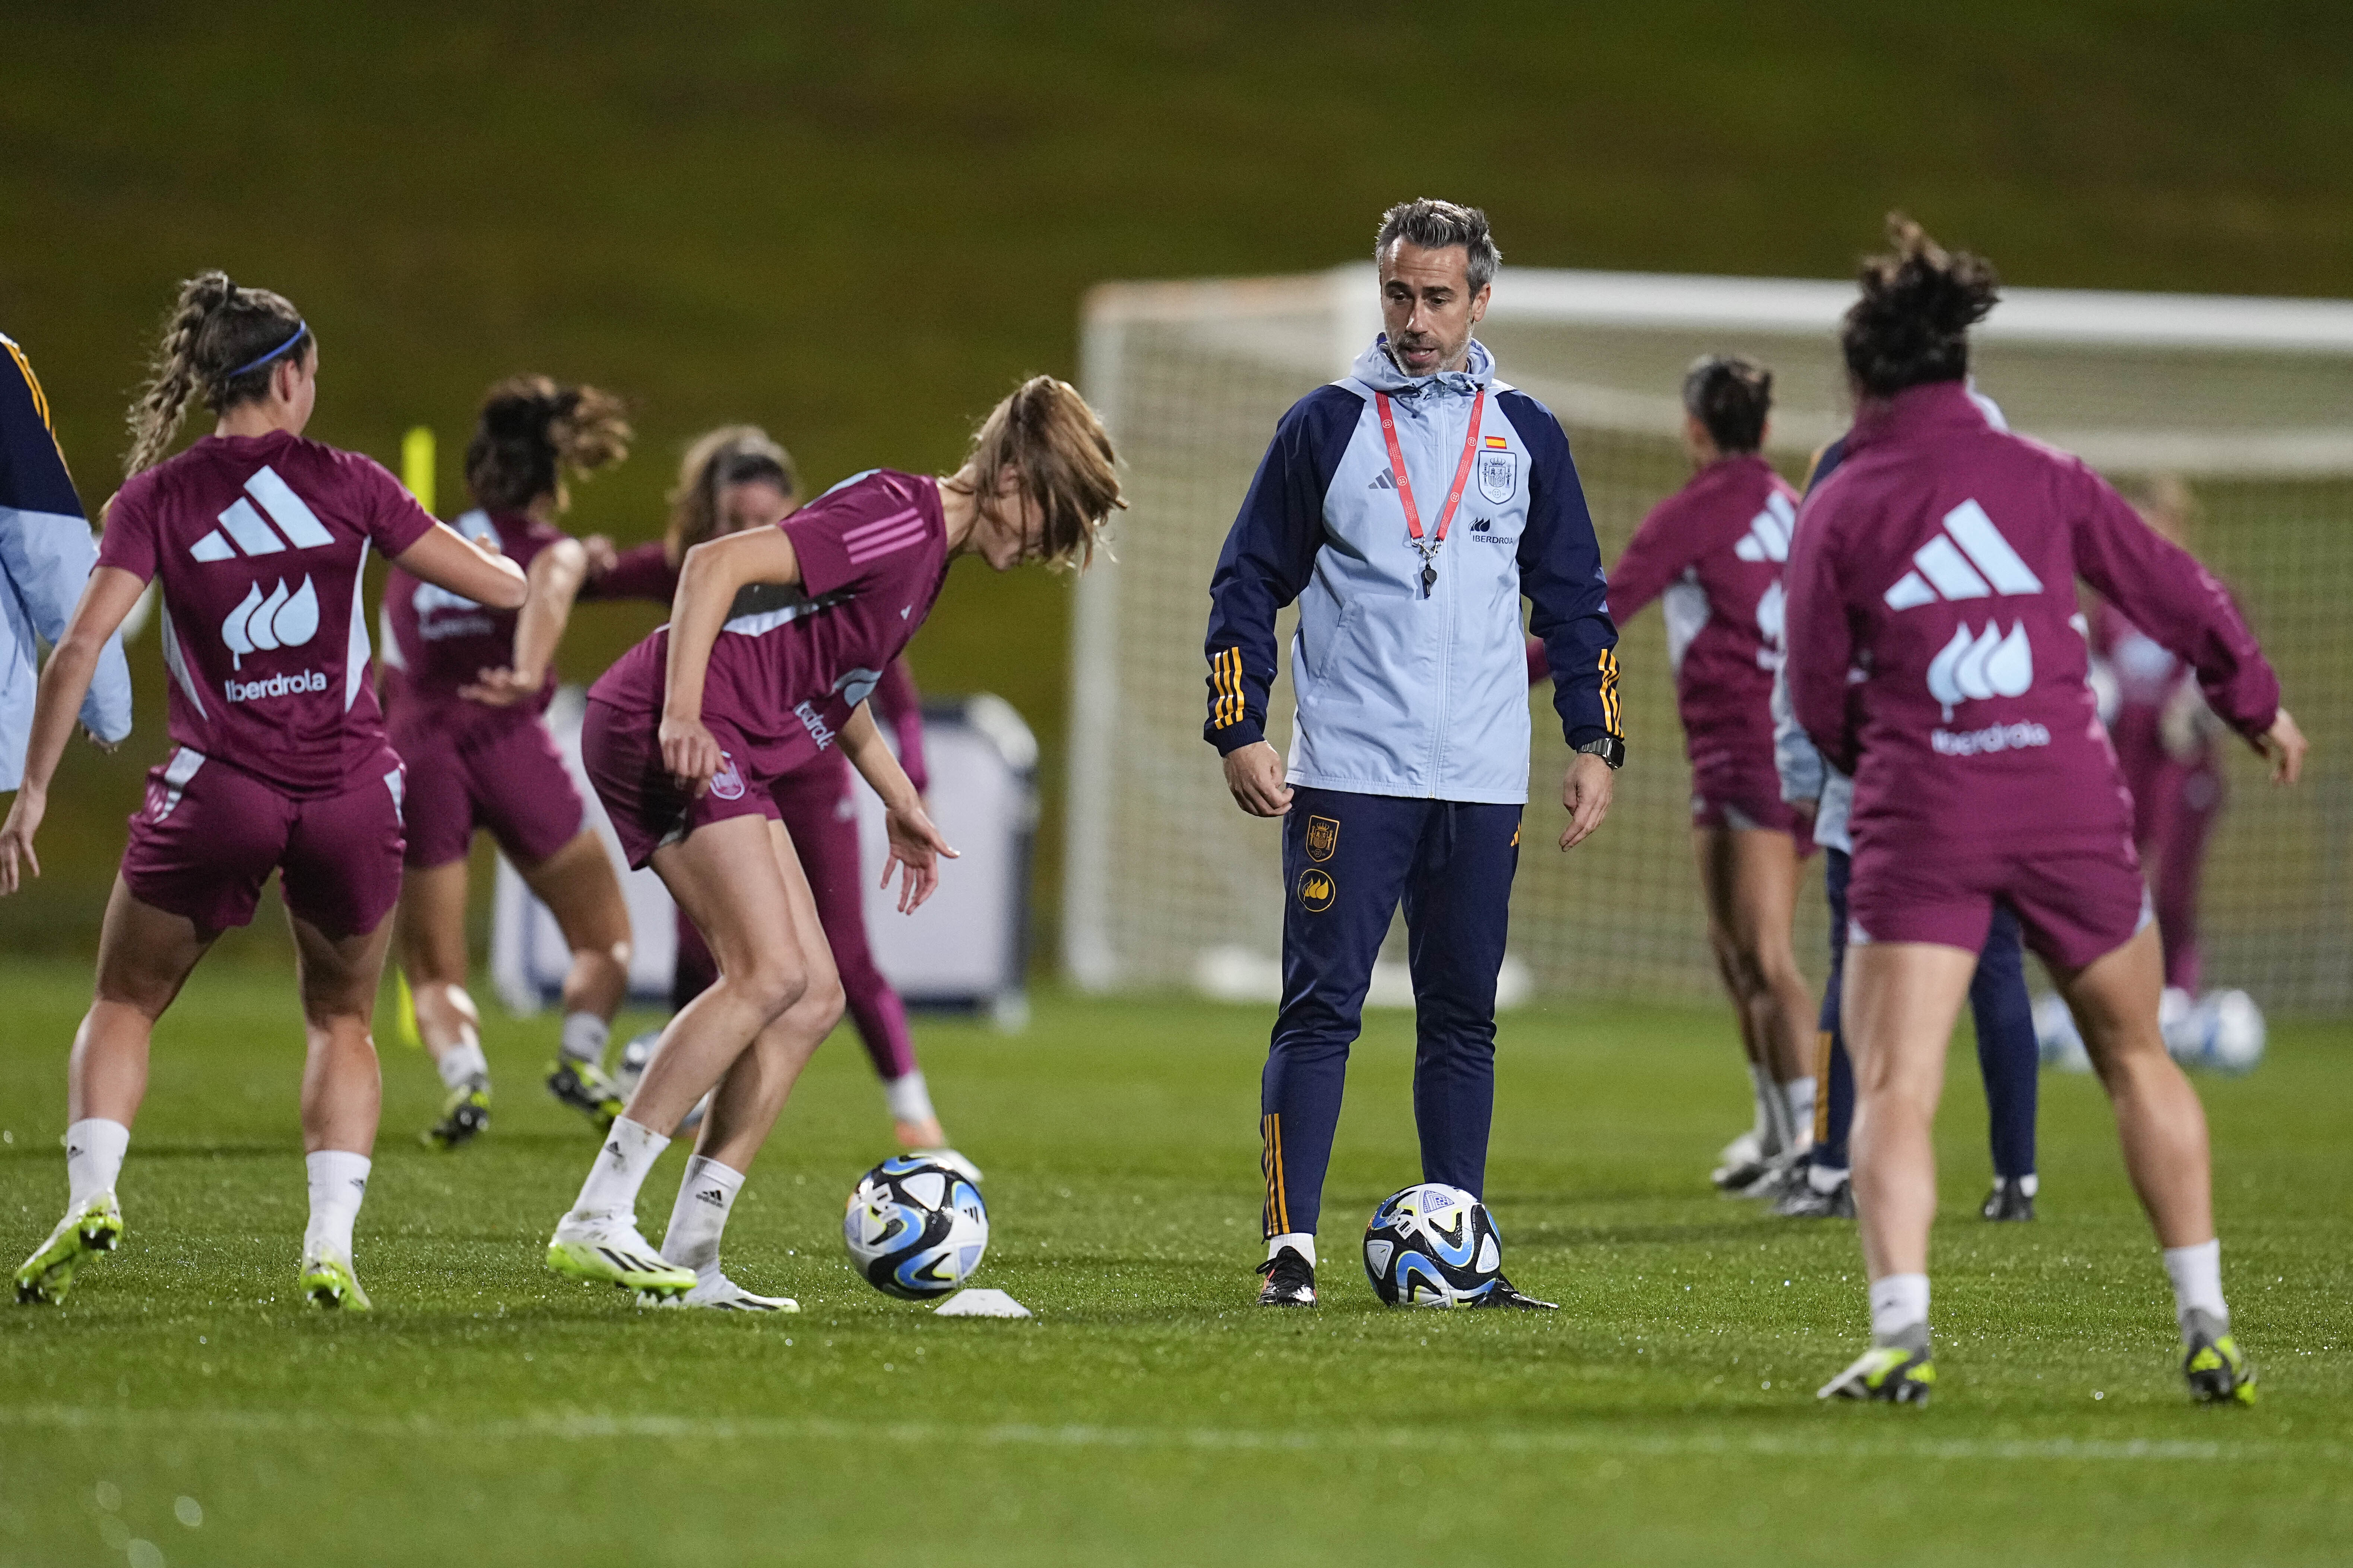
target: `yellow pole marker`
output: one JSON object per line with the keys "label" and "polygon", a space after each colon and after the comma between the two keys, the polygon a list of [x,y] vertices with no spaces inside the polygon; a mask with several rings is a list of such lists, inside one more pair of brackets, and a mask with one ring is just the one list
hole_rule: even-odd
{"label": "yellow pole marker", "polygon": [[402,444],[402,481],[422,507],[428,512],[435,511],[436,440],[430,426],[418,426],[406,432]]}
{"label": "yellow pole marker", "polygon": [[424,1046],[417,1021],[414,996],[406,977],[405,970],[396,967],[394,972],[396,990],[396,1036],[406,1048],[421,1050]]}

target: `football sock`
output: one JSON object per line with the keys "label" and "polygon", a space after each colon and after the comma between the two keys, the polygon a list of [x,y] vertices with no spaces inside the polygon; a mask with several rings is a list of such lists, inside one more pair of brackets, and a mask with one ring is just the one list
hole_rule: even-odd
{"label": "football sock", "polygon": [[303,1241],[306,1255],[330,1249],[348,1260],[352,1254],[353,1227],[364,1194],[373,1162],[368,1156],[345,1151],[323,1150],[306,1155],[311,1215]]}
{"label": "football sock", "polygon": [[2039,1178],[2035,1173],[2030,1172],[2014,1179],[2019,1191],[2030,1199],[2037,1194],[2039,1188]]}
{"label": "football sock", "polygon": [[2220,1274],[2220,1238],[2197,1246],[2164,1249],[2163,1263],[2176,1296],[2178,1321],[2187,1334],[2189,1315],[2193,1310],[2207,1312],[2227,1329],[2230,1315],[2222,1294]]}
{"label": "football sock", "polygon": [[1312,1268],[1316,1264],[1315,1238],[1311,1233],[1287,1233],[1269,1238],[1267,1257],[1271,1261],[1281,1249],[1287,1247],[1298,1252]]}
{"label": "football sock", "polygon": [[615,1120],[603,1148],[581,1190],[572,1211],[575,1215],[634,1217],[638,1194],[649,1172],[671,1140],[624,1116]]}
{"label": "football sock", "polygon": [[1929,1279],[1925,1273],[1890,1275],[1870,1282],[1869,1296],[1873,1342],[1878,1344],[1893,1344],[1907,1341],[1907,1331],[1915,1328],[1925,1331],[1929,1306]]}
{"label": "football sock", "polygon": [[913,1069],[885,1084],[885,1094],[891,1113],[896,1121],[919,1124],[934,1120],[935,1114],[923,1075],[920,1069]]}
{"label": "football sock", "polygon": [[460,1042],[446,1050],[437,1060],[436,1068],[446,1087],[454,1089],[471,1085],[487,1086],[489,1079],[487,1059],[472,1030],[469,1028],[465,1031]]}
{"label": "football sock", "polygon": [[561,1050],[563,1057],[570,1061],[600,1064],[611,1032],[609,1021],[587,1011],[566,1014],[563,1023]]}
{"label": "football sock", "polygon": [[1809,1186],[1817,1193],[1826,1194],[1834,1193],[1850,1180],[1849,1169],[1842,1165],[1834,1166],[1818,1162],[1811,1162],[1806,1166]]}
{"label": "football sock", "polygon": [[71,1123],[67,1131],[67,1166],[69,1186],[69,1206],[78,1209],[90,1197],[116,1187],[131,1132],[126,1125],[107,1119],[89,1118]]}
{"label": "football sock", "polygon": [[1808,1075],[1778,1086],[1778,1092],[1785,1100],[1791,1135],[1790,1149],[1803,1148],[1810,1143],[1815,1117],[1816,1081]]}
{"label": "football sock", "polygon": [[664,1261],[704,1274],[717,1271],[723,1232],[733,1205],[745,1180],[744,1174],[702,1156],[689,1158],[660,1249]]}

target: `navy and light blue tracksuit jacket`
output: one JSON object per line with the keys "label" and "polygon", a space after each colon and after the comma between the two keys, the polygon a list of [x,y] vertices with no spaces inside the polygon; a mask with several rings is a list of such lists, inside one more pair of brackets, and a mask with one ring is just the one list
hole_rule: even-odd
{"label": "navy and light blue tracksuit jacket", "polygon": [[[20,347],[0,334],[0,793],[19,788],[37,691],[37,641],[53,644],[61,637],[98,559],[91,533],[50,426],[47,400]],[[82,724],[109,743],[121,741],[132,728],[131,684],[119,633],[102,651],[80,714]]]}
{"label": "navy and light blue tracksuit jacket", "polygon": [[[1556,705],[1571,745],[1622,734],[1615,647],[1598,542],[1563,429],[1543,404],[1495,378],[1493,356],[1474,339],[1465,371],[1413,378],[1398,370],[1380,338],[1355,361],[1350,375],[1308,395],[1284,415],[1222,550],[1211,584],[1208,738],[1222,754],[1261,741],[1276,667],[1276,612],[1296,599],[1302,607],[1292,656],[1298,714],[1287,774],[1293,785],[1491,805],[1526,802],[1531,736],[1519,599],[1531,602],[1530,630],[1545,643],[1556,683]],[[1426,532],[1434,532],[1462,454],[1474,405],[1482,416],[1472,475],[1436,560],[1437,581],[1427,597],[1378,417],[1375,394],[1389,394],[1400,451]]]}

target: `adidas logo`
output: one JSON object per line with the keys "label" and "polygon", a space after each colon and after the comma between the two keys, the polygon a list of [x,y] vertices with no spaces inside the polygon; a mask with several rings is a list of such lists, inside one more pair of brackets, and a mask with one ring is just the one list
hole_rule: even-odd
{"label": "adidas logo", "polygon": [[1944,531],[1913,554],[1914,570],[1906,572],[1883,595],[1884,604],[1898,612],[1940,601],[2041,594],[2044,584],[2008,542],[1978,502],[1969,499],[1943,516]]}
{"label": "adidas logo", "polygon": [[333,543],[333,537],[303,500],[267,465],[244,482],[247,493],[216,518],[221,527],[206,532],[190,547],[191,557],[203,563],[235,559],[239,554],[258,556],[280,552],[290,547],[303,550]]}
{"label": "adidas logo", "polygon": [[1735,554],[1740,560],[1752,563],[1769,562],[1778,563],[1787,562],[1794,528],[1795,510],[1786,496],[1777,491],[1768,495],[1765,508],[1750,521],[1749,531],[1735,546]]}
{"label": "adidas logo", "polygon": [[622,1150],[617,1139],[606,1144],[605,1152],[619,1159],[622,1155]]}
{"label": "adidas logo", "polygon": [[1371,481],[1367,488],[1376,490],[1395,490],[1397,487],[1393,470],[1385,468],[1375,479]]}
{"label": "adidas logo", "polygon": [[696,1201],[716,1206],[724,1206],[724,1196],[722,1189],[715,1187],[711,1189],[700,1191],[694,1194]]}

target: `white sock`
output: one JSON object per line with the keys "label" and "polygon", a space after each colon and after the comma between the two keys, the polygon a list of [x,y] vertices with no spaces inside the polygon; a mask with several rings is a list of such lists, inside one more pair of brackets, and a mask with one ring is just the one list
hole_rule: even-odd
{"label": "white sock", "polygon": [[1808,1075],[1778,1086],[1778,1091],[1784,1100],[1790,1126],[1790,1150],[1795,1151],[1810,1145],[1815,1116],[1816,1080]]}
{"label": "white sock", "polygon": [[2024,1195],[2031,1198],[2038,1194],[2039,1180],[2037,1173],[2031,1172],[2015,1179],[2020,1192]]}
{"label": "white sock", "polygon": [[733,1205],[745,1180],[744,1174],[699,1154],[689,1159],[660,1249],[664,1260],[676,1266],[694,1269],[699,1275],[716,1276],[723,1233]]}
{"label": "white sock", "polygon": [[615,1121],[604,1146],[578,1195],[572,1214],[582,1217],[601,1216],[634,1220],[638,1194],[646,1176],[671,1140],[624,1116]]}
{"label": "white sock", "polygon": [[895,1121],[920,1124],[934,1120],[935,1115],[923,1074],[920,1069],[913,1069],[885,1085],[886,1100]]}
{"label": "white sock", "polygon": [[2177,1321],[2187,1332],[2188,1314],[2194,1310],[2212,1314],[2227,1329],[2230,1315],[2223,1297],[2220,1276],[2220,1238],[2200,1245],[2163,1250],[2163,1262],[2177,1300]]}
{"label": "white sock", "polygon": [[77,1210],[91,1196],[115,1189],[131,1132],[126,1125],[107,1119],[90,1118],[71,1123],[67,1131],[67,1166],[69,1186],[69,1206]]}
{"label": "white sock", "polygon": [[446,1087],[452,1089],[477,1084],[487,1088],[489,1078],[487,1059],[471,1029],[466,1029],[460,1042],[446,1050],[437,1060],[436,1068]]}
{"label": "white sock", "polygon": [[1871,1282],[1868,1292],[1874,1343],[1888,1344],[1901,1332],[1916,1325],[1925,1329],[1929,1307],[1929,1279],[1925,1273],[1890,1275]]}
{"label": "white sock", "polygon": [[352,1257],[353,1226],[364,1198],[372,1165],[369,1156],[349,1152],[326,1150],[306,1155],[311,1215],[304,1238],[305,1256],[330,1250],[348,1261]]}
{"label": "white sock", "polygon": [[1316,1264],[1315,1238],[1312,1233],[1286,1233],[1269,1238],[1267,1256],[1271,1261],[1281,1249],[1287,1247],[1299,1252],[1312,1268]]}
{"label": "white sock", "polygon": [[594,1013],[575,1012],[566,1015],[563,1022],[561,1050],[564,1058],[600,1065],[609,1037],[610,1023]]}

